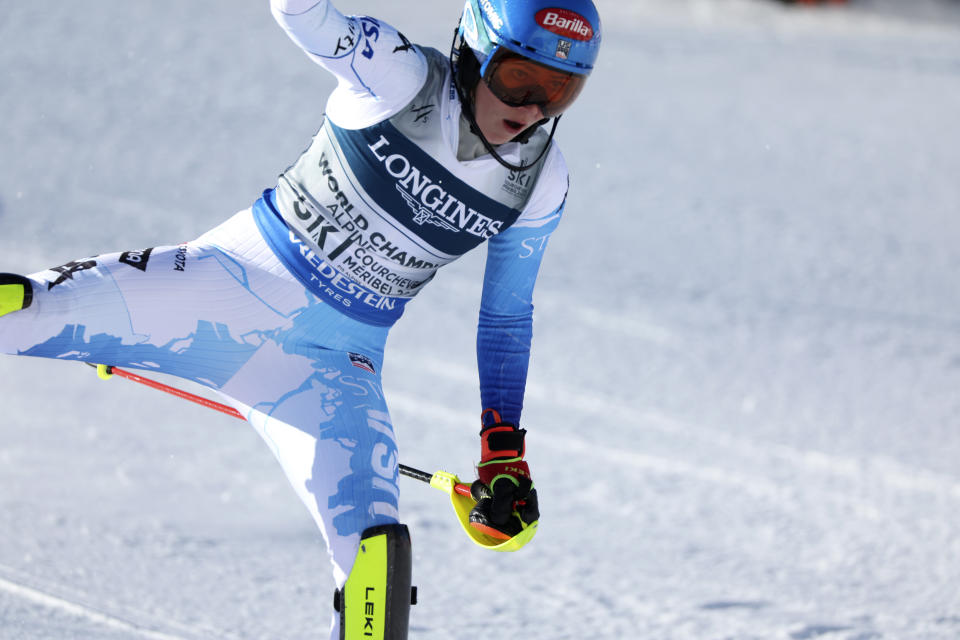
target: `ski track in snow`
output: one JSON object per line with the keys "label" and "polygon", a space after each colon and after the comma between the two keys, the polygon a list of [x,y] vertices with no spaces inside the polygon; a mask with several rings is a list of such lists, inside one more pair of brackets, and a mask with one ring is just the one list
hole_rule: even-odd
{"label": "ski track in snow", "polygon": [[[33,581],[10,568],[0,565],[0,590],[18,598],[79,618],[104,628],[121,632],[132,638],[144,638],[148,640],[198,640],[212,637],[213,629],[191,629],[184,627],[179,630],[182,635],[172,635],[130,621],[143,615],[127,611],[121,616],[103,611],[84,603],[52,594],[26,584]],[[169,621],[160,624],[156,621],[152,621],[156,627],[177,626]],[[226,640],[231,640],[217,633],[216,637]],[[62,584],[57,590],[66,589]]]}

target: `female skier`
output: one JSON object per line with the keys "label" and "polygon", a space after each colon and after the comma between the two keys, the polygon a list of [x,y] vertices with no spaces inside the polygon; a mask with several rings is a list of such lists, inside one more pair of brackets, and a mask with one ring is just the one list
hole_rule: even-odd
{"label": "female skier", "polygon": [[398,451],[381,384],[385,339],[406,305],[441,267],[487,240],[488,249],[477,335],[481,404],[481,452],[471,524],[489,535],[507,539],[539,518],[536,495],[524,455],[524,432],[519,426],[532,331],[532,293],[546,240],[560,220],[568,185],[567,169],[553,138],[560,115],[573,103],[593,68],[600,44],[600,21],[592,0],[467,0],[450,55],[411,43],[393,27],[371,17],[345,17],[328,0],[271,0],[272,13],[281,26],[312,60],[338,78],[319,130],[308,149],[253,206],[191,242],[80,259],[27,277],[0,273],[0,348],[4,353],[77,360],[163,372],[198,382],[222,393],[262,435],[321,530],[332,559],[338,599],[330,637],[406,638],[410,580],[409,535],[398,519]]}

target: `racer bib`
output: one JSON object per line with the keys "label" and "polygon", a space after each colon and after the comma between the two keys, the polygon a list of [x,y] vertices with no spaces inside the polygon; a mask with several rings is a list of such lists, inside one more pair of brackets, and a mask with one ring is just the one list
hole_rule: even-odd
{"label": "racer bib", "polygon": [[[291,240],[302,254],[305,248],[327,277],[346,279],[378,297],[411,299],[435,274],[438,268],[452,261],[513,224],[522,213],[543,163],[528,170],[519,183],[511,171],[494,162],[459,163],[445,140],[438,104],[445,92],[443,68],[437,65],[418,95],[394,117],[361,129],[343,129],[327,118],[308,149],[280,176],[274,197],[277,211],[296,237]],[[403,299],[377,307],[393,307]]]}

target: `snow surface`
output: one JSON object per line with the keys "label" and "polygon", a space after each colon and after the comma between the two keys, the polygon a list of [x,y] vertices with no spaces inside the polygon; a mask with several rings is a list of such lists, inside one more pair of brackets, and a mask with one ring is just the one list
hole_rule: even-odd
{"label": "snow surface", "polygon": [[[441,494],[403,479],[403,517],[412,529],[420,603],[412,611],[412,639],[645,639],[954,639],[960,636],[960,64],[960,2],[853,0],[844,7],[790,7],[758,0],[599,0],[607,31],[599,68],[559,132],[574,178],[565,222],[550,244],[537,294],[536,335],[524,422],[544,514],[536,541],[516,555],[474,549],[459,530]],[[320,536],[256,434],[244,424],[122,380],[102,382],[84,365],[0,357],[0,639],[325,639],[333,584]],[[83,256],[191,239],[250,203],[308,143],[332,82],[287,41],[262,2],[31,1],[5,4],[0,23],[0,271],[30,272]],[[442,271],[396,327],[388,351],[386,385],[406,464],[469,474],[477,456],[477,398],[473,346],[482,251]],[[339,1],[339,8],[390,20],[415,41],[447,48],[460,2]]]}

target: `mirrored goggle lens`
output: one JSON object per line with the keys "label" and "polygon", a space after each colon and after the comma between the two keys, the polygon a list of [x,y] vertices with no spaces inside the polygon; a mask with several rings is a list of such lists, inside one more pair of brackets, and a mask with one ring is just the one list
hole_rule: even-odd
{"label": "mirrored goggle lens", "polygon": [[586,76],[560,71],[510,52],[506,54],[502,49],[490,60],[484,73],[483,79],[493,94],[500,100],[510,106],[517,107],[531,105],[538,105],[546,117],[552,117],[561,113],[573,103],[585,84]]}

